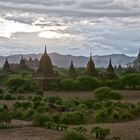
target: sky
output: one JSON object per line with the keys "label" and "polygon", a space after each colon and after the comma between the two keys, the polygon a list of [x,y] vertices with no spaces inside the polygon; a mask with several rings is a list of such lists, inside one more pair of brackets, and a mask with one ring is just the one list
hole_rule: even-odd
{"label": "sky", "polygon": [[0,55],[6,56],[8,55],[19,54],[42,53],[46,43],[48,52],[54,52],[62,54],[70,54],[78,56],[89,56],[90,52],[94,55],[121,54],[125,54],[131,56],[137,56],[140,46],[140,0],[26,0],[0,0]]}

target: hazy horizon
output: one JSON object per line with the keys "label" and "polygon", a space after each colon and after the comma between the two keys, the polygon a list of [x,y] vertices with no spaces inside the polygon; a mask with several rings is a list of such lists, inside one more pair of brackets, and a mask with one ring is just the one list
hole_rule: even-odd
{"label": "hazy horizon", "polygon": [[47,46],[49,53],[55,52],[61,54],[70,54],[76,56],[89,56],[90,51],[94,55],[122,54],[129,56],[137,56],[140,46],[140,0],[86,0],[53,0],[49,1],[43,0],[40,1],[36,0],[1,0],[0,3],[0,56],[5,56],[18,54],[22,54],[43,53],[45,43]]}

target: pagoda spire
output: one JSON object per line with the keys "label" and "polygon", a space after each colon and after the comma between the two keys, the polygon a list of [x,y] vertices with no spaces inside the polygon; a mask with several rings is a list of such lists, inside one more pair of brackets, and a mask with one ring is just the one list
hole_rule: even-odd
{"label": "pagoda spire", "polygon": [[9,63],[7,57],[6,58],[6,59],[2,69],[2,71],[9,72],[11,72],[10,64]]}
{"label": "pagoda spire", "polygon": [[107,70],[109,72],[114,72],[114,69],[112,65],[112,59],[110,57],[109,64]]}
{"label": "pagoda spire", "polygon": [[88,63],[87,62],[86,74],[90,76],[96,76],[97,74],[95,67],[95,64],[92,58],[92,53],[90,51],[90,55]]}
{"label": "pagoda spire", "polygon": [[68,72],[69,76],[74,77],[76,76],[76,72],[73,62],[73,60],[71,60],[71,62]]}
{"label": "pagoda spire", "polygon": [[104,72],[104,77],[111,80],[112,79],[117,79],[117,75],[115,73],[114,69],[112,65],[112,59],[110,58],[108,67],[107,68],[105,74]]}
{"label": "pagoda spire", "polygon": [[47,54],[47,48],[45,43],[45,52],[43,53]]}

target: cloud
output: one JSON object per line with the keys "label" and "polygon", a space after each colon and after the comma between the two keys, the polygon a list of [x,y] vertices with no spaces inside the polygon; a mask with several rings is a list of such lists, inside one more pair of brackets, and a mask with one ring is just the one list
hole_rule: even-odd
{"label": "cloud", "polygon": [[27,0],[29,1],[21,0],[0,0],[0,46],[1,54],[20,53],[28,53],[32,52],[37,53],[46,42],[50,51],[54,51],[66,54],[66,53],[70,53],[76,55],[88,55],[91,50],[95,56],[97,54],[121,53],[125,53],[131,55],[136,55],[139,47],[140,29],[140,0],[53,0],[49,1],[45,0]]}
{"label": "cloud", "polygon": [[138,0],[94,0],[70,0],[53,0],[49,1],[43,0],[40,1],[36,0],[30,0],[26,1],[22,0],[7,0],[5,3],[5,0],[1,0],[0,2],[0,6],[1,8],[12,9],[16,9],[30,11],[40,13],[52,13],[64,15],[77,16],[82,16],[101,17],[105,17],[103,16],[110,17],[122,17],[139,16],[140,14],[140,9],[139,11],[140,5],[140,1]]}

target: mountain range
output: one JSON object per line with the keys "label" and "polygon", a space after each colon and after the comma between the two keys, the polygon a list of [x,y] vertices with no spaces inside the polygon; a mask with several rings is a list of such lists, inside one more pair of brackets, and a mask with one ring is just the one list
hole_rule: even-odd
{"label": "mountain range", "polygon": [[[69,67],[71,60],[73,60],[75,67],[85,67],[87,62],[89,58],[90,57],[81,56],[65,55],[60,54],[53,52],[55,53],[50,53],[49,56],[51,57],[53,64],[59,67],[63,67],[65,68]],[[127,63],[132,63],[135,59],[137,57],[132,57],[122,54],[113,54],[109,55],[105,55],[101,56],[95,55],[97,56],[93,56],[93,59],[95,63],[96,67],[107,67],[109,62],[109,60],[111,57],[113,66],[118,66],[120,64],[124,67],[125,67]],[[19,63],[20,60],[22,56],[23,55],[19,54],[17,55],[11,55],[7,57],[9,61],[9,63]],[[34,58],[40,59],[42,55],[43,54],[26,54],[25,53],[24,58],[29,59],[31,56],[33,60]],[[0,56],[0,67],[2,67],[5,61],[6,56]]]}

